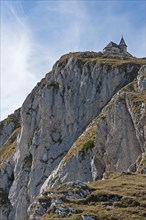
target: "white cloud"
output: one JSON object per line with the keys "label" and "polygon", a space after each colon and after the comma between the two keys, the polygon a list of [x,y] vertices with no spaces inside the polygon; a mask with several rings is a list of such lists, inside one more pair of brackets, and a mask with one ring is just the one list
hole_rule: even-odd
{"label": "white cloud", "polygon": [[18,17],[12,8],[8,7],[4,10],[9,10],[9,15],[13,17],[13,22],[5,24],[2,23],[1,32],[1,54],[2,52],[1,61],[1,118],[5,117],[16,109],[22,105],[22,101],[25,99],[26,95],[30,90],[36,83],[36,76],[29,71],[29,58],[31,54],[31,43],[30,36],[31,34],[24,22]]}

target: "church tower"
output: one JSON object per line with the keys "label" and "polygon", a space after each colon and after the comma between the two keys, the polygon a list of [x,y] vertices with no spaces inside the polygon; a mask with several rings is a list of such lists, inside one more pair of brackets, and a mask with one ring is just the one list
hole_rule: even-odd
{"label": "church tower", "polygon": [[127,52],[127,46],[124,40],[123,35],[119,44],[120,52]]}

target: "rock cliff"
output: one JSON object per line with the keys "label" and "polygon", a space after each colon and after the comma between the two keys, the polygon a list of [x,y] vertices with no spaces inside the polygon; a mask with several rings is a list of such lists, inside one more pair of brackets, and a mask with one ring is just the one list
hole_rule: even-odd
{"label": "rock cliff", "polygon": [[9,191],[14,179],[14,162],[13,157],[16,150],[17,140],[18,134],[20,133],[21,121],[20,113],[20,109],[19,109],[14,112],[14,114],[9,115],[7,119],[3,120],[0,124],[0,180],[1,178],[0,185],[0,219],[5,220],[7,220],[10,212],[12,209],[12,207],[8,198]]}
{"label": "rock cliff", "polygon": [[[146,134],[145,136],[146,128],[146,86],[143,86],[143,90],[138,86],[145,81],[146,67],[144,67],[139,70],[138,80],[134,81],[118,91],[108,104],[104,107],[99,115],[95,118],[93,120],[73,145],[56,169],[51,174],[42,187],[42,191],[47,186],[52,187],[57,186],[66,181],[74,181],[77,179],[86,182],[102,178],[104,173],[109,171],[122,172],[127,170],[134,171],[138,169],[140,160],[146,149]],[[139,81],[140,79],[144,80]]]}
{"label": "rock cliff", "polygon": [[[2,174],[1,173],[2,184],[1,189],[6,198],[5,206],[3,203],[1,214],[5,219],[24,220],[31,215],[32,220],[34,218],[28,208],[30,204],[34,202],[35,198],[48,187],[57,186],[66,181],[74,181],[79,180],[85,182],[102,178],[105,172],[110,171],[124,171],[131,170],[145,172],[145,167],[144,162],[146,146],[146,135],[145,131],[146,107],[145,90],[146,86],[145,67],[139,68],[145,63],[145,59],[129,58],[121,59],[117,57],[106,56],[101,53],[86,52],[71,53],[63,56],[54,65],[52,71],[47,74],[37,85],[27,97],[21,108],[21,118],[19,109],[8,123],[1,122],[1,148]],[[9,154],[6,153],[6,149],[9,149]],[[17,141],[16,150],[14,149]],[[10,156],[4,157],[5,154]]]}

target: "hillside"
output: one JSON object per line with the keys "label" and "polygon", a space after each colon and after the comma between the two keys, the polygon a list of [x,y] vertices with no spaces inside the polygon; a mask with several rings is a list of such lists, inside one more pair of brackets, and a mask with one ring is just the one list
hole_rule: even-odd
{"label": "hillside", "polygon": [[[112,219],[129,220],[133,219],[136,220],[144,220],[146,216],[146,200],[143,198],[146,194],[146,177],[145,175],[125,173],[118,173],[108,172],[108,179],[94,181],[90,183],[84,184],[81,182],[75,182],[65,183],[60,186],[56,188],[48,189],[45,190],[42,195],[36,198],[37,204],[33,203],[30,208],[30,212],[33,213],[34,219],[37,219],[37,217],[42,215],[41,220],[50,220],[54,219],[57,220],[61,219],[74,220],[114,220]],[[42,206],[43,206],[45,214],[43,216],[43,211]]]}
{"label": "hillside", "polygon": [[[140,219],[144,219],[145,215],[145,201],[143,197],[140,197],[135,209],[135,217],[129,217],[132,215],[125,212],[126,206],[122,206],[123,203],[128,205],[128,192],[120,190],[125,184],[138,193],[142,186],[144,196],[146,192],[145,186],[146,162],[145,156],[146,148],[146,67],[142,65],[146,63],[146,58],[121,57],[92,52],[78,52],[64,55],[55,63],[51,71],[41,80],[27,97],[20,109],[0,123],[0,165],[1,169],[0,176],[2,181],[0,186],[1,204],[0,215],[2,220],[51,219],[62,218],[67,216],[56,215],[56,211],[51,211],[49,215],[43,216],[51,205],[50,198],[45,197],[45,208],[44,206],[43,193],[54,189],[55,194],[62,198],[62,190],[60,195],[58,187],[66,186],[64,190],[68,190],[65,182],[70,182],[72,188],[78,180],[88,193],[85,197],[78,200],[65,201],[75,207],[79,206],[79,213],[74,213],[75,208],[73,208],[71,215],[68,219],[82,219],[86,220],[99,219]],[[105,201],[113,204],[104,204],[104,201],[96,202],[96,198],[101,193],[105,193],[117,194],[118,201]],[[109,172],[113,172],[120,176],[115,179],[109,180],[100,180]],[[102,213],[102,210],[108,206],[113,208],[108,208],[111,216],[107,217],[106,211]],[[106,193],[106,187],[109,183],[113,188],[117,188],[117,193],[110,188]],[[132,194],[129,201],[135,201],[136,197]],[[121,175],[116,173],[127,173],[127,171],[132,175]],[[100,213],[95,211],[94,206],[101,209]],[[86,218],[87,214],[95,216],[93,218]],[[62,207],[62,201],[56,205]],[[129,212],[129,213],[134,211],[133,205]],[[137,179],[141,179],[141,186],[140,186]],[[112,209],[116,210],[112,217]],[[133,180],[136,185],[131,185]],[[87,186],[84,182],[90,182]],[[103,190],[99,186],[103,184]],[[138,215],[138,209],[142,211]],[[85,218],[81,216],[85,214]]]}

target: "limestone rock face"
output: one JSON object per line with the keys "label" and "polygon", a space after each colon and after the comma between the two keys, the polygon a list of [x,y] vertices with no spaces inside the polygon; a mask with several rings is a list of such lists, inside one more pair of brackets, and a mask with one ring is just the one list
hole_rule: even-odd
{"label": "limestone rock face", "polygon": [[[44,183],[41,189],[42,192],[46,187],[52,187],[57,186],[62,183],[66,181],[73,181],[77,179],[83,181],[90,181],[98,179],[103,177],[104,172],[113,171],[119,172],[123,172],[127,171],[129,167],[134,163],[135,169],[134,171],[138,170],[140,166],[137,162],[141,160],[141,156],[146,150],[146,139],[145,135],[146,129],[146,98],[145,94],[141,94],[139,84],[139,79],[143,73],[144,67],[142,67],[139,72],[140,76],[138,74],[137,81],[130,84],[124,88],[119,91],[111,100],[108,104],[102,111],[97,118],[94,119],[84,132],[73,145],[70,150],[65,157]],[[145,172],[145,168],[143,166],[143,173]],[[140,164],[143,164],[144,159],[143,159]],[[142,93],[146,92],[143,88]]]}
{"label": "limestone rock face", "polygon": [[[4,183],[3,190],[7,189],[7,197],[10,204],[8,212],[11,220],[24,220],[29,216],[27,210],[30,204],[36,201],[35,198],[48,186],[52,187],[58,185],[63,182],[80,180],[83,181],[91,181],[95,179],[102,178],[104,172],[110,170],[122,171],[127,169],[145,149],[145,141],[146,135],[143,131],[145,126],[144,122],[145,118],[144,85],[142,76],[138,79],[140,83],[132,86],[133,90],[128,89],[121,91],[121,89],[135,78],[143,60],[128,58],[121,60],[118,58],[110,58],[104,57],[101,53],[87,52],[81,53],[72,53],[65,55],[58,61],[54,65],[52,71],[45,76],[37,85],[27,97],[22,106],[21,111],[21,130],[14,119],[2,129],[1,138],[1,145],[4,150],[2,163],[7,162],[0,177]],[[37,206],[40,212],[44,211],[43,207]],[[11,152],[7,156],[7,149]],[[11,175],[11,182],[7,181]],[[139,94],[141,94],[143,99],[140,99]],[[72,211],[68,207],[67,212]],[[18,119],[20,119],[20,110]],[[111,99],[111,104],[108,104]]]}

